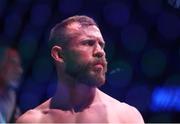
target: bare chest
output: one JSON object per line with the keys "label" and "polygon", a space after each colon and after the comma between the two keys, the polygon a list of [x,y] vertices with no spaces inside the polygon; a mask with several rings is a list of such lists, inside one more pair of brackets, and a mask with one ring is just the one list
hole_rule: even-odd
{"label": "bare chest", "polygon": [[73,113],[69,111],[62,111],[56,110],[50,111],[46,114],[43,115],[41,120],[43,121],[41,122],[45,122],[62,123],[106,123],[115,121],[117,119],[114,114],[110,111],[103,107],[99,108],[93,108],[85,110],[81,112],[75,112]]}

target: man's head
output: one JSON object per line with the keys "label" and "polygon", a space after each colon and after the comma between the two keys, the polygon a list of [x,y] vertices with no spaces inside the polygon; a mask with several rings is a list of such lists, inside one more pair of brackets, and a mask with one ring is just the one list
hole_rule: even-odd
{"label": "man's head", "polygon": [[94,20],[86,16],[74,16],[69,18],[68,18],[55,26],[51,31],[50,38],[50,42],[54,43],[53,44],[52,47],[51,54],[54,59],[56,63],[56,65],[60,65],[61,66],[57,66],[57,70],[60,71],[69,76],[74,80],[79,83],[84,83],[90,86],[99,86],[105,83],[105,74],[107,70],[107,63],[106,61],[104,48],[105,44],[104,40],[98,27]]}
{"label": "man's head", "polygon": [[1,54],[0,61],[0,77],[2,85],[10,85],[14,87],[17,87],[19,84],[19,82],[23,72],[23,70],[21,66],[21,62],[20,57],[17,51],[14,49],[6,47],[1,47],[0,50],[0,56]]}

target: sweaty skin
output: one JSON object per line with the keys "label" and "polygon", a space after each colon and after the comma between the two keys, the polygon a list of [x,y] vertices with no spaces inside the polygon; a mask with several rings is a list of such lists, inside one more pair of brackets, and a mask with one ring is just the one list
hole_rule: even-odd
{"label": "sweaty skin", "polygon": [[82,27],[77,23],[74,22],[68,26],[68,34],[71,39],[71,41],[66,49],[64,49],[59,46],[54,46],[51,51],[51,54],[56,63],[57,72],[58,76],[58,83],[56,92],[54,96],[45,102],[34,109],[27,112],[18,119],[17,122],[30,123],[28,122],[39,123],[41,122],[46,123],[59,123],[63,122],[72,123],[128,123],[144,123],[143,119],[140,113],[133,107],[125,103],[122,103],[107,95],[97,88],[105,83],[105,74],[107,70],[107,65],[104,48],[105,44],[104,40],[98,27],[94,26]]}

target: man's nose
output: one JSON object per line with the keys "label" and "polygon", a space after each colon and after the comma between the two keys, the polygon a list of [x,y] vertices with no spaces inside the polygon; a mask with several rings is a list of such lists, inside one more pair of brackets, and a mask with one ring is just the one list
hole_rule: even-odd
{"label": "man's nose", "polygon": [[96,45],[94,51],[94,57],[100,58],[105,56],[105,52],[103,48],[99,45]]}

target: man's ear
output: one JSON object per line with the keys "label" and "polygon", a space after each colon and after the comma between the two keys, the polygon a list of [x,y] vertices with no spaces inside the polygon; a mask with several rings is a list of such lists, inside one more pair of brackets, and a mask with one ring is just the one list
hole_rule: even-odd
{"label": "man's ear", "polygon": [[61,62],[65,61],[63,60],[62,49],[61,47],[56,45],[57,46],[53,46],[51,50],[51,55],[54,59],[56,61]]}

